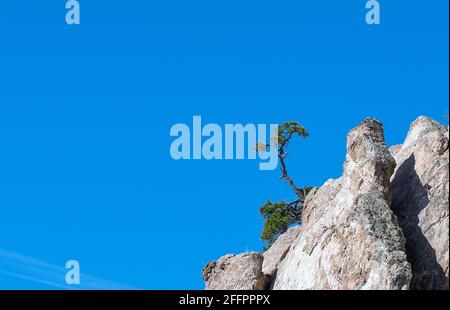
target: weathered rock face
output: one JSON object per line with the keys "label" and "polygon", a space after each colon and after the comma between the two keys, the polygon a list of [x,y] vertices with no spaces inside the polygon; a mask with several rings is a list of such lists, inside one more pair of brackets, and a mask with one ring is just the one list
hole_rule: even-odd
{"label": "weathered rock face", "polygon": [[203,279],[206,281],[206,290],[261,290],[265,288],[264,276],[262,272],[263,256],[258,253],[245,253],[238,255],[225,255],[217,261],[210,262],[203,268]]}
{"label": "weathered rock face", "polygon": [[266,288],[271,288],[277,273],[279,264],[283,261],[289,251],[292,244],[298,235],[300,227],[290,227],[285,233],[280,236],[264,254],[264,259],[262,267],[262,271],[265,277],[266,281]]}
{"label": "weathered rock face", "polygon": [[398,164],[392,180],[392,193],[393,197],[392,208],[396,214],[406,239],[406,251],[413,270],[413,276],[411,284],[411,289],[449,289],[448,279],[449,273],[449,147],[448,128],[426,117],[419,117],[411,126],[404,144],[390,149]]}
{"label": "weathered rock face", "polygon": [[347,150],[343,176],[337,180],[329,179],[322,187],[311,190],[305,200],[301,226],[290,229],[279,238],[263,256],[255,253],[246,253],[239,255],[229,255],[207,265],[203,272],[208,289],[260,289],[264,288],[279,289],[449,289],[449,133],[448,128],[426,117],[419,117],[412,125],[404,143],[387,149],[382,126],[378,121],[369,119],[350,132],[347,138]]}
{"label": "weathered rock face", "polygon": [[395,162],[384,142],[382,124],[375,120],[368,119],[349,133],[347,141],[347,152],[343,176],[337,180],[329,180],[320,188],[311,192],[306,199],[301,228],[287,255],[280,263],[273,288],[278,289],[408,289],[411,277],[411,271],[405,255],[405,240],[394,214],[390,209],[391,194],[389,190],[390,178],[395,168]]}

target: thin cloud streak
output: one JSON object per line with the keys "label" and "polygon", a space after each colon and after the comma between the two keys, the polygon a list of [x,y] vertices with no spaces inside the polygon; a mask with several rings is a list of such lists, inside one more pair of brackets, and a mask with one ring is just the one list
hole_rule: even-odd
{"label": "thin cloud streak", "polygon": [[17,253],[6,251],[0,249],[0,274],[9,276],[20,279],[50,286],[55,288],[72,290],[76,289],[89,290],[134,290],[136,288],[109,281],[81,273],[81,281],[80,285],[74,285],[70,286],[65,283],[65,278],[67,270],[63,267],[52,264],[30,257],[25,256]]}

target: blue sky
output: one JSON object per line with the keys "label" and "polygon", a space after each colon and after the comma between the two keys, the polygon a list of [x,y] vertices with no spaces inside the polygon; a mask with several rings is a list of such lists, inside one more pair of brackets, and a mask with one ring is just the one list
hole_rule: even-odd
{"label": "blue sky", "polygon": [[[191,123],[193,115],[201,115],[205,123],[277,123],[297,119],[311,134],[308,139],[293,142],[288,160],[289,171],[297,184],[319,186],[327,179],[341,176],[346,133],[366,117],[377,117],[384,123],[388,145],[402,143],[411,121],[420,115],[427,115],[445,123],[448,105],[448,1],[381,0],[381,26],[365,25],[365,0],[340,1],[192,0],[81,1],[81,26],[65,25],[65,0],[0,1],[0,263],[0,288],[52,289],[64,284],[62,268],[68,259],[78,259],[83,273],[128,287],[151,289],[203,289],[201,270],[204,264],[225,254],[261,249],[259,206],[267,200],[292,199],[290,188],[279,180],[279,171],[259,171],[257,161],[173,161],[170,156],[170,127],[177,123]],[[33,260],[58,271],[50,275],[44,270],[26,265]],[[18,256],[28,258],[20,261],[26,266],[15,263]],[[35,276],[51,282],[34,281]]]}

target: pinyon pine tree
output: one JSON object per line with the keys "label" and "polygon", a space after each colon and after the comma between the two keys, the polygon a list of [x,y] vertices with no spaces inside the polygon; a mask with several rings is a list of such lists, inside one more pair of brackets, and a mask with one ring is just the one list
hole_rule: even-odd
{"label": "pinyon pine tree", "polygon": [[265,220],[263,230],[260,237],[263,242],[266,242],[268,247],[272,245],[280,235],[286,231],[291,226],[295,224],[299,224],[301,220],[303,202],[311,187],[298,188],[292,179],[289,175],[286,167],[285,160],[288,154],[287,149],[292,138],[296,135],[305,138],[309,135],[305,128],[295,121],[289,121],[279,126],[276,136],[271,138],[271,143],[266,145],[258,144],[256,149],[260,152],[265,151],[271,147],[277,147],[280,166],[282,174],[281,179],[285,180],[290,186],[296,195],[296,199],[290,202],[281,201],[277,202],[267,201],[260,209],[260,213]]}

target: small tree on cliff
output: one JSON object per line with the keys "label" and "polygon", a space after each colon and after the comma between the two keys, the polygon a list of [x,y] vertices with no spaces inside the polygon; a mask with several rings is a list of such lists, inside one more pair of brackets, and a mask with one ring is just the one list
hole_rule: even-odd
{"label": "small tree on cliff", "polygon": [[266,242],[269,248],[275,240],[293,224],[299,224],[301,220],[302,208],[303,203],[306,196],[311,189],[310,187],[298,188],[292,179],[289,175],[286,167],[285,160],[288,154],[287,149],[292,138],[296,135],[305,138],[309,135],[305,128],[295,121],[290,121],[279,126],[276,136],[271,138],[271,143],[266,145],[257,144],[257,151],[264,151],[271,147],[277,147],[280,166],[282,174],[281,178],[289,184],[297,198],[290,202],[281,201],[277,202],[267,201],[260,209],[260,213],[265,220],[263,230],[260,237],[262,241]]}

